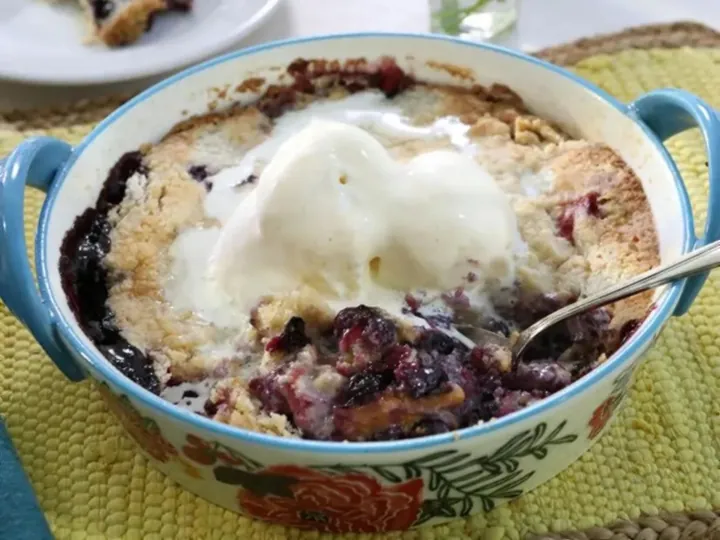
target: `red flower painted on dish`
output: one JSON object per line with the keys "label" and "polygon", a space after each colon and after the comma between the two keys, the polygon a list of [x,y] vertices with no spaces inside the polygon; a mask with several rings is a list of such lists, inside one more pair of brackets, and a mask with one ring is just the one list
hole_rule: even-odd
{"label": "red flower painted on dish", "polygon": [[242,465],[246,462],[243,458],[235,455],[229,450],[224,448],[218,444],[208,442],[192,434],[188,434],[186,438],[187,444],[183,446],[181,450],[185,457],[201,465],[214,465],[218,460],[229,465]]}
{"label": "red flower painted on dish", "polygon": [[595,409],[588,423],[590,428],[589,439],[593,440],[600,434],[622,401],[625,395],[631,380],[634,366],[631,365],[618,375],[613,382],[613,389],[609,397]]}
{"label": "red flower painted on dish", "polygon": [[333,475],[296,466],[274,466],[263,470],[259,475],[288,478],[289,497],[243,489],[238,492],[238,500],[242,509],[253,517],[292,527],[339,533],[373,533],[410,528],[417,517],[421,506],[423,479],[415,479],[391,486],[385,486],[372,477],[356,473]]}
{"label": "red flower painted on dish", "polygon": [[612,395],[599,406],[595,410],[589,422],[589,426],[591,429],[589,436],[591,440],[598,436],[612,416],[618,402],[620,401],[617,396]]}
{"label": "red flower painted on dish", "polygon": [[98,390],[109,408],[117,417],[133,440],[148,454],[153,458],[161,462],[166,462],[177,455],[177,451],[163,436],[156,422],[148,418],[144,418],[138,413],[125,396],[116,396],[104,385],[99,385]]}

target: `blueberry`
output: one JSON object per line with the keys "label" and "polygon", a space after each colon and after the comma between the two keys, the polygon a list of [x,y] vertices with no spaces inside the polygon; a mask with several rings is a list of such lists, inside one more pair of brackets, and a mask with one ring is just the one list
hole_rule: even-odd
{"label": "blueberry", "polygon": [[454,339],[440,331],[434,330],[427,330],[429,331],[424,331],[418,339],[415,345],[416,348],[430,352],[437,352],[438,354],[447,355],[451,353],[457,348],[466,348],[455,339]]}
{"label": "blueberry", "polygon": [[524,390],[528,391],[537,390],[549,392],[555,392],[563,388],[572,382],[572,377],[569,371],[557,363],[553,362],[533,362],[531,363],[519,363],[515,372],[508,374],[505,378],[506,385],[510,388],[517,390]]}
{"label": "blueberry", "polygon": [[266,348],[267,352],[281,352],[287,354],[295,353],[310,343],[310,341],[305,332],[305,323],[303,319],[299,317],[293,317],[289,319],[280,335],[273,338],[267,343]]}
{"label": "blueberry", "polygon": [[466,393],[466,399],[464,403],[457,408],[454,412],[460,427],[470,426],[480,422],[487,421],[496,416],[497,408],[497,402],[493,394],[494,386],[483,387],[481,383],[470,392]]}
{"label": "blueberry", "polygon": [[362,305],[355,307],[343,309],[337,315],[334,321],[334,335],[338,342],[338,348],[340,352],[349,355],[350,361],[348,365],[353,369],[379,361],[385,352],[397,343],[397,330],[394,322],[382,314],[379,310]]}
{"label": "blueberry", "polygon": [[443,419],[437,416],[430,416],[430,415],[423,418],[413,425],[410,431],[411,436],[419,437],[422,436],[426,436],[449,432],[457,427],[451,424],[450,424]]}
{"label": "blueberry", "polygon": [[511,332],[509,325],[504,321],[498,318],[489,318],[482,326],[483,329],[508,337]]}
{"label": "blueberry", "polygon": [[138,349],[124,340],[120,340],[118,343],[111,345],[101,345],[98,347],[102,354],[124,375],[134,382],[154,393],[159,394],[159,382],[154,372],[151,359]]}
{"label": "blueberry", "polygon": [[191,177],[197,181],[202,183],[209,175],[208,168],[204,165],[193,165],[188,168],[188,173]]}
{"label": "blueberry", "polygon": [[395,342],[397,333],[395,325],[390,319],[384,316],[380,310],[363,305],[355,307],[345,308],[336,315],[334,322],[334,329],[336,338],[341,339],[349,331],[356,328],[362,329],[362,336],[363,340],[377,347],[383,347],[391,345]]}
{"label": "blueberry", "polygon": [[109,17],[113,11],[115,7],[114,0],[92,0],[91,4],[93,16],[97,21],[102,21]]}
{"label": "blueberry", "polygon": [[588,341],[596,341],[600,340],[608,329],[611,321],[610,313],[604,308],[599,308],[587,313],[572,318],[566,321],[565,325],[570,338],[574,343]]}
{"label": "blueberry", "polygon": [[214,417],[218,410],[218,406],[210,400],[206,400],[203,408],[206,415],[211,418]]}
{"label": "blueberry", "polygon": [[441,389],[449,381],[448,376],[443,367],[442,363],[443,355],[434,355],[426,351],[419,350],[414,360],[402,363],[394,370],[395,378],[402,389],[408,393],[415,399],[428,395]]}
{"label": "blueberry", "polygon": [[142,154],[138,151],[124,153],[111,169],[100,193],[96,205],[98,212],[105,215],[112,208],[120,203],[124,198],[128,179],[137,173],[143,174],[147,174],[147,169],[144,163]]}
{"label": "blueberry", "polygon": [[340,400],[345,407],[357,406],[366,403],[373,396],[387,388],[393,382],[393,375],[392,371],[388,370],[377,372],[365,370],[354,374],[349,378],[341,394]]}

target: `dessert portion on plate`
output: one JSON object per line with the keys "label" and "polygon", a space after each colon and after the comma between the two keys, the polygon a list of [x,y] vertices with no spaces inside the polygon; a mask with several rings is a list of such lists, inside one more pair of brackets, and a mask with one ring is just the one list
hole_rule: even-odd
{"label": "dessert portion on plate", "polygon": [[374,441],[416,437],[455,430],[509,414],[565,388],[605,361],[641,323],[651,303],[649,293],[565,322],[531,347],[517,366],[511,365],[509,351],[484,342],[470,349],[451,335],[473,325],[510,336],[554,310],[659,263],[653,218],[639,179],[610,147],[574,138],[528,110],[520,97],[504,85],[460,87],[418,81],[388,58],[372,62],[295,61],[287,69],[291,83],[267,87],[258,101],[178,123],[160,142],[123,155],[110,171],[95,206],[79,216],[63,242],[60,270],[66,295],[81,327],[107,359],[130,379],[172,402],[220,422],[274,435],[336,441]]}
{"label": "dessert portion on plate", "polygon": [[193,0],[61,0],[77,2],[85,14],[93,39],[98,40],[110,47],[116,47],[130,44],[138,40],[142,35],[150,30],[155,16],[170,11],[189,12],[192,8]]}

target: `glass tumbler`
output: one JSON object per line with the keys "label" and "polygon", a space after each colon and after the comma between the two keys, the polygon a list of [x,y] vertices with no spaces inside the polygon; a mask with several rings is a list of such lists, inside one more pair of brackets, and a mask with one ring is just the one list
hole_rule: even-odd
{"label": "glass tumbler", "polygon": [[520,0],[430,0],[431,30],[437,33],[442,33],[479,41],[489,41],[493,42],[506,41],[509,35],[513,33],[518,19]]}

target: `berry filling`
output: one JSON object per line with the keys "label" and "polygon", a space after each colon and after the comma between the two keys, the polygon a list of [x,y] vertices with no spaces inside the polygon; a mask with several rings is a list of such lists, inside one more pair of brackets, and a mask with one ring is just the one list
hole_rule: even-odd
{"label": "berry filling", "polygon": [[383,316],[379,310],[362,305],[355,308],[347,308],[340,311],[335,319],[333,331],[341,357],[337,370],[344,374],[350,374],[382,359],[385,352],[393,345],[397,343],[397,331],[394,322]]}
{"label": "berry filling", "polygon": [[[609,328],[610,318],[603,309],[558,325],[551,338],[534,347],[527,359],[512,370],[507,361],[507,352],[494,345],[480,343],[472,350],[439,330],[426,328],[410,341],[401,339],[391,318],[375,308],[361,305],[340,311],[333,321],[332,336],[341,357],[320,358],[322,348],[306,335],[303,320],[294,316],[280,335],[270,338],[265,349],[286,357],[275,371],[253,379],[249,386],[251,394],[266,411],[287,415],[305,437],[335,440],[377,440],[417,437],[464,427],[514,412],[567,386],[590,370],[599,354],[611,354],[620,342],[622,332]],[[572,300],[515,293],[513,307],[516,312],[533,316],[563,305]],[[343,377],[342,383],[325,392],[318,391],[318,379],[327,373],[318,368],[334,370]],[[502,330],[519,327],[519,321],[495,319],[492,324]],[[303,355],[297,354],[300,348],[315,360],[310,370]]]}
{"label": "berry filling", "polygon": [[63,289],[82,329],[97,346],[102,354],[120,371],[130,379],[156,394],[160,392],[160,384],[154,371],[152,359],[144,352],[131,345],[121,334],[107,305],[109,286],[108,274],[103,261],[111,246],[110,237],[111,228],[107,219],[109,211],[124,199],[128,179],[136,173],[147,174],[140,152],[131,152],[123,155],[111,170],[98,198],[95,208],[88,209],[76,219],[74,224],[63,240],[59,265]]}
{"label": "berry filling", "polygon": [[310,342],[308,338],[305,334],[305,323],[303,319],[299,317],[292,317],[286,324],[283,331],[280,335],[273,337],[266,345],[265,350],[269,352],[280,352],[288,354],[297,352]]}
{"label": "berry filling", "polygon": [[556,224],[559,236],[564,238],[574,245],[575,244],[574,233],[576,216],[581,212],[588,216],[599,218],[603,217],[602,211],[600,207],[600,194],[597,192],[590,192],[575,200],[566,203],[562,208],[557,220]]}

